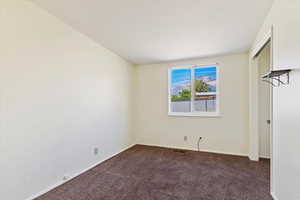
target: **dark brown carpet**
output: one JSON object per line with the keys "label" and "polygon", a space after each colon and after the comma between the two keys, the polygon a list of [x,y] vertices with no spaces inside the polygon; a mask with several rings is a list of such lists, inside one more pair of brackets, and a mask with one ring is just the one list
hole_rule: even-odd
{"label": "dark brown carpet", "polygon": [[259,162],[251,162],[248,158],[242,157],[199,152],[187,151],[183,152],[165,148],[137,145],[101,164],[69,182],[36,199],[39,200],[273,200],[269,194],[269,178],[270,164],[268,160],[263,160]]}

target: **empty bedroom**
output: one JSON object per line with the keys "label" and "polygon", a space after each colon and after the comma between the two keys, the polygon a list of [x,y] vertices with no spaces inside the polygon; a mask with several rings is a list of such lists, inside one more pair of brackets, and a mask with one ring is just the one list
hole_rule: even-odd
{"label": "empty bedroom", "polygon": [[230,0],[225,1],[211,0],[166,0],[162,1],[134,0],[121,1],[115,0],[0,0],[0,200],[300,200],[300,92],[300,0],[254,0],[250,1]]}

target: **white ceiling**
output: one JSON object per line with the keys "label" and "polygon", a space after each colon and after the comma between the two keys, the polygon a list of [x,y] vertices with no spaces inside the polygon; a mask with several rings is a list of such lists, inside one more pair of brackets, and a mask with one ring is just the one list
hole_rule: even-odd
{"label": "white ceiling", "polygon": [[204,57],[242,52],[249,50],[257,32],[270,8],[273,0],[31,0],[40,6],[104,46],[132,63],[139,64],[154,63],[184,59]]}

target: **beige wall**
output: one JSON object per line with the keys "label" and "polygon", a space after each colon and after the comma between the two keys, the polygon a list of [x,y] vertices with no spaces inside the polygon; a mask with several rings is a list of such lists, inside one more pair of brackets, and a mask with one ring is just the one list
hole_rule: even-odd
{"label": "beige wall", "polygon": [[[235,55],[203,59],[193,60],[181,62],[137,66],[137,80],[135,96],[135,105],[136,109],[135,118],[135,130],[136,142],[142,144],[154,145],[180,148],[196,150],[199,136],[204,137],[200,145],[201,150],[221,152],[246,155],[248,154],[248,62],[248,54],[239,54]],[[220,107],[221,117],[180,117],[168,116],[168,67],[192,64],[209,64],[215,62],[219,63],[220,77]],[[188,136],[188,141],[184,143],[184,136]]]}
{"label": "beige wall", "polygon": [[299,68],[300,58],[298,53],[300,50],[300,30],[299,26],[300,22],[300,13],[299,15],[300,1],[298,0],[274,0],[272,8],[266,18],[260,30],[257,35],[256,39],[253,45],[254,48],[260,43],[269,31],[273,28],[273,55],[273,59],[274,69]]}
{"label": "beige wall", "polygon": [[300,0],[275,0],[273,6],[266,19],[257,36],[256,41],[253,45],[253,49],[259,45],[272,26],[274,27],[273,44],[273,69],[290,68],[299,68],[292,71],[290,75],[290,85],[273,88],[273,136],[272,181],[272,194],[276,200],[300,200],[300,159],[299,155],[300,149],[300,136],[299,132],[300,128],[300,108],[299,104],[300,100],[300,70],[299,72],[300,64],[299,56],[300,42],[300,28],[299,24],[300,20]]}
{"label": "beige wall", "polygon": [[[55,18],[27,1],[13,0],[2,0],[0,10],[0,22],[1,26],[0,41],[0,186],[0,199],[7,200],[24,200],[61,183],[64,175],[71,177],[133,144],[130,132],[130,97],[133,69],[132,65]],[[93,147],[99,147],[99,155],[93,154]]]}

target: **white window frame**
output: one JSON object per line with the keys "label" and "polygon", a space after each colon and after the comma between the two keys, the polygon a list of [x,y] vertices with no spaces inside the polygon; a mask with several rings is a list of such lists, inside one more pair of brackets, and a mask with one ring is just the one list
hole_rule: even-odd
{"label": "white window frame", "polygon": [[[168,114],[169,116],[173,116],[200,117],[220,117],[220,94],[219,79],[220,81],[219,72],[219,65],[218,63],[214,63],[212,64],[202,64],[188,65],[182,66],[172,67],[168,69]],[[194,111],[194,69],[199,68],[210,68],[212,67],[216,67],[216,89],[217,87],[216,94],[216,111],[214,112],[202,112]],[[171,96],[172,74],[172,70],[176,70],[177,69],[191,69],[191,93],[192,91],[191,98],[191,112],[172,112],[171,109]]]}

